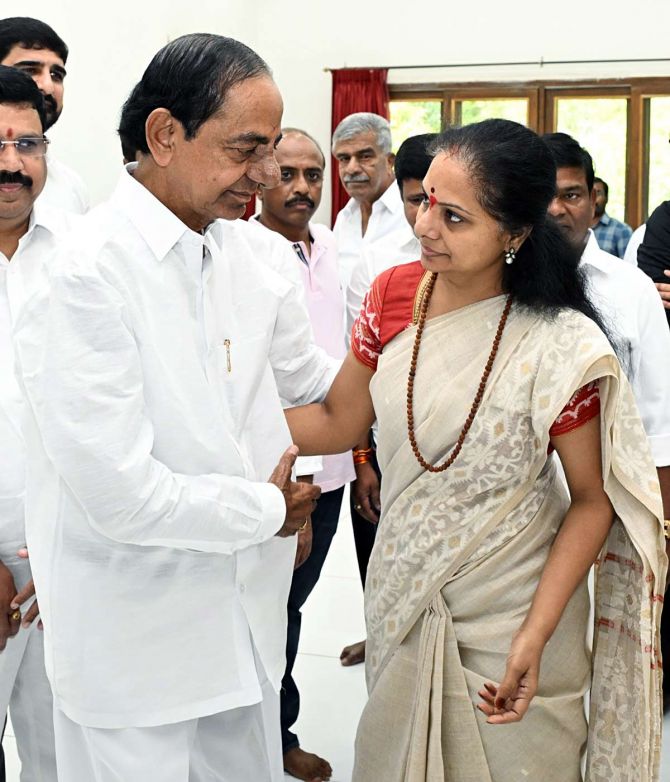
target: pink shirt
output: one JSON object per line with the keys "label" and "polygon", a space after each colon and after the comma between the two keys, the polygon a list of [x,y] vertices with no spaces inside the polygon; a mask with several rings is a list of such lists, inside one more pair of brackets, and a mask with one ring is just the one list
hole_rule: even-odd
{"label": "pink shirt", "polygon": [[[340,283],[337,247],[334,235],[327,227],[319,224],[310,224],[311,253],[303,242],[293,244],[296,255],[296,262],[302,276],[306,302],[316,344],[334,358],[343,359],[346,353],[344,334],[344,299]],[[323,492],[332,491],[355,479],[355,473],[351,451],[343,454],[323,456],[323,470],[314,474],[314,483],[320,485]],[[255,220],[249,221],[264,229],[261,223]]]}

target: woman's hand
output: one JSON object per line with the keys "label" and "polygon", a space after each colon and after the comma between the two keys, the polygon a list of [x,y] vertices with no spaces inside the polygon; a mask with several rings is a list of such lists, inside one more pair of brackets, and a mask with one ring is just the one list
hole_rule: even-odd
{"label": "woman's hand", "polygon": [[355,465],[356,479],[352,484],[352,488],[355,510],[364,518],[373,524],[377,524],[379,520],[380,508],[380,486],[378,476],[370,462],[365,462]]}
{"label": "woman's hand", "polygon": [[520,721],[526,713],[532,699],[537,691],[541,657],[544,646],[543,641],[522,629],[513,640],[507,660],[505,675],[499,686],[487,681],[478,694],[485,701],[477,706],[488,718],[488,724],[507,724]]}

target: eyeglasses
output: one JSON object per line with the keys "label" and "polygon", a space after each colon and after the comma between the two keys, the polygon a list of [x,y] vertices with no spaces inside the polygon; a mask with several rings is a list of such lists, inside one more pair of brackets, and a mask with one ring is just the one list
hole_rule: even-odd
{"label": "eyeglasses", "polygon": [[13,145],[19,155],[23,157],[41,157],[45,156],[50,140],[45,137],[24,137],[13,140],[0,140],[0,155],[9,145]]}

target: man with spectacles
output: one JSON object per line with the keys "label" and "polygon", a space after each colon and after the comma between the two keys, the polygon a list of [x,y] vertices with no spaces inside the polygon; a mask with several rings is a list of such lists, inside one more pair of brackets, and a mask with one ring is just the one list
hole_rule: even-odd
{"label": "man with spectacles", "polygon": [[[50,26],[41,21],[27,17],[0,18],[0,64],[16,68],[28,74],[37,85],[43,96],[46,115],[45,132],[56,123],[62,112],[64,97],[65,66],[68,56],[68,47]],[[60,209],[77,214],[84,214],[89,209],[89,199],[86,187],[80,177],[67,165],[49,155],[47,181],[41,198]]]}
{"label": "man with spectacles", "polygon": [[38,625],[38,610],[27,553],[24,523],[25,448],[20,429],[23,407],[14,369],[14,351],[11,336],[14,327],[25,314],[25,307],[43,280],[43,266],[72,219],[36,200],[44,188],[47,172],[45,156],[47,147],[44,131],[47,122],[43,98],[32,79],[14,68],[0,66],[0,651],[0,720],[10,710],[22,767],[22,779],[57,781],[56,773],[51,690],[45,673],[43,635]]}

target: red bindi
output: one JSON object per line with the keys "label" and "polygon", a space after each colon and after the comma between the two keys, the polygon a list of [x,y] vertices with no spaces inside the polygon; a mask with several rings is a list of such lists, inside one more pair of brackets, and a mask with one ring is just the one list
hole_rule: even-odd
{"label": "red bindi", "polygon": [[431,208],[438,203],[436,198],[434,194],[434,188],[431,188],[431,193],[429,196],[429,208]]}

